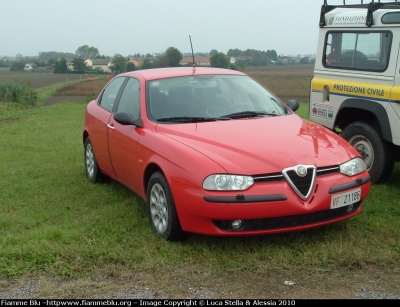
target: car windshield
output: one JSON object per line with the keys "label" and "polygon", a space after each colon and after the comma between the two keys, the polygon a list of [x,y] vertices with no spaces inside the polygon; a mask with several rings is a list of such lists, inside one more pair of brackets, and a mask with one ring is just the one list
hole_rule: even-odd
{"label": "car windshield", "polygon": [[196,76],[178,77],[154,80],[147,83],[147,110],[149,118],[154,121],[167,123],[172,122],[177,123],[198,122],[233,119],[258,117],[275,116],[291,113],[279,100],[279,99],[254,80],[247,76],[231,75],[202,75]]}

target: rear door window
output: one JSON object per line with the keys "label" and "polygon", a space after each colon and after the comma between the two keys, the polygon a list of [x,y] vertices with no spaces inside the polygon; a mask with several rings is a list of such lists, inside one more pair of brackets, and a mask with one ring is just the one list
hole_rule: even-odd
{"label": "rear door window", "polygon": [[121,87],[124,82],[126,78],[124,77],[120,77],[111,81],[107,86],[103,92],[103,93],[100,99],[99,105],[103,108],[111,112],[112,112],[114,104],[121,88]]}

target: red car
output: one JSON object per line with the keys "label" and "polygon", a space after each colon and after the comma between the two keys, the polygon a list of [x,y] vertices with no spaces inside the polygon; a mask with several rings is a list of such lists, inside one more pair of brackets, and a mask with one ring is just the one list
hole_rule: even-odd
{"label": "red car", "polygon": [[127,186],[146,202],[149,221],[153,230],[161,237],[169,241],[183,239],[187,233],[229,236],[266,234],[300,230],[335,223],[352,217],[361,212],[362,202],[370,191],[370,177],[361,155],[343,139],[334,133],[309,121],[302,119],[293,112],[300,106],[295,100],[289,100],[286,105],[267,89],[245,74],[237,71],[212,68],[164,68],[138,71],[121,74],[112,79],[97,98],[88,104],[85,115],[83,134],[85,165],[87,176],[93,183],[109,177]]}

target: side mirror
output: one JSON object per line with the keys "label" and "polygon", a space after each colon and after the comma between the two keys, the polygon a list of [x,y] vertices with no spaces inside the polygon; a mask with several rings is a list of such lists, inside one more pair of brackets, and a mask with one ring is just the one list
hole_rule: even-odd
{"label": "side mirror", "polygon": [[114,120],[118,123],[122,125],[133,125],[137,127],[143,127],[142,122],[140,118],[136,119],[135,119],[129,114],[125,112],[118,112],[113,115]]}
{"label": "side mirror", "polygon": [[113,117],[117,123],[121,124],[122,125],[134,125],[135,121],[131,115],[125,112],[118,112],[113,115]]}
{"label": "side mirror", "polygon": [[294,112],[299,108],[299,104],[297,100],[293,99],[291,99],[287,101],[286,105]]}

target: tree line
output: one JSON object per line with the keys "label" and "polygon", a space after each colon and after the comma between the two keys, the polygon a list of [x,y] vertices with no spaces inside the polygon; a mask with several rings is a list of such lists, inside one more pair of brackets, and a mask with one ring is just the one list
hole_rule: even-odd
{"label": "tree line", "polygon": [[[182,66],[181,62],[183,55],[176,47],[168,47],[163,54],[156,56],[149,54],[143,54],[135,53],[132,57],[140,59],[140,65],[136,66],[133,62],[130,61],[130,57],[125,57],[120,54],[116,54],[112,57],[101,55],[98,48],[92,46],[84,45],[78,48],[75,53],[55,52],[56,51],[44,52],[40,52],[38,58],[24,58],[11,64],[10,71],[18,71],[23,70],[25,63],[32,63],[37,67],[44,67],[49,66],[54,67],[54,73],[64,73],[69,72],[66,58],[73,58],[72,63],[74,72],[85,72],[87,69],[85,62],[86,59],[110,59],[110,69],[112,73],[116,74],[127,71],[133,71],[139,69],[145,69],[165,67],[173,67]],[[197,53],[198,56],[210,56],[210,66],[215,67],[241,70],[248,66],[266,66],[278,60],[278,56],[275,50],[262,51],[253,49],[241,50],[237,49],[229,49],[226,54],[215,49],[212,50],[208,53]],[[7,64],[4,60],[0,60],[0,67]],[[191,66],[194,64],[190,62],[185,66]]]}

